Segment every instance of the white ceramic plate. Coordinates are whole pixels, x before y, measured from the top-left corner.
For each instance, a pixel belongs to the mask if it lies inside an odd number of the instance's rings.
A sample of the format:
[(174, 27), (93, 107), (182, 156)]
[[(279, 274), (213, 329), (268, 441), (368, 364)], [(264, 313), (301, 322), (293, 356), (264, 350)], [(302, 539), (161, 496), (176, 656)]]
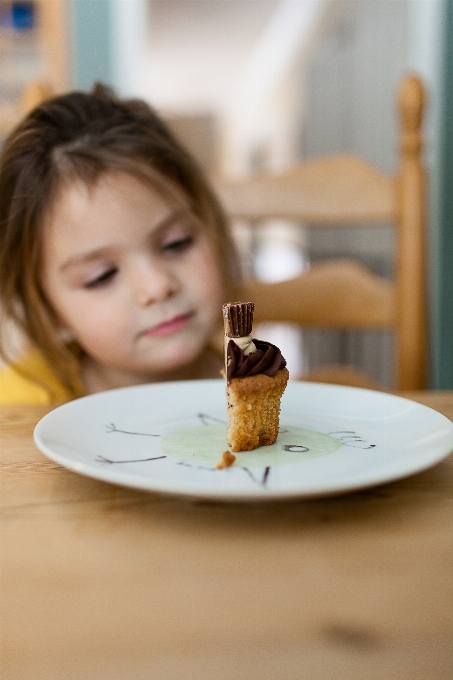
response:
[(36, 426), (34, 435), (37, 446), (51, 459), (76, 472), (108, 482), (140, 489), (194, 497), (235, 501), (284, 499), (300, 497), (319, 497), (352, 491), (392, 481), (426, 469), (446, 457), (453, 448), (453, 423), (438, 412), (409, 400), (375, 391), (313, 383), (290, 382), (282, 399), (279, 437), (275, 445), (237, 454), (233, 467), (219, 470), (216, 465), (227, 446), (225, 388), (222, 380), (163, 383), (113, 390), (75, 400), (57, 408), (45, 416)]

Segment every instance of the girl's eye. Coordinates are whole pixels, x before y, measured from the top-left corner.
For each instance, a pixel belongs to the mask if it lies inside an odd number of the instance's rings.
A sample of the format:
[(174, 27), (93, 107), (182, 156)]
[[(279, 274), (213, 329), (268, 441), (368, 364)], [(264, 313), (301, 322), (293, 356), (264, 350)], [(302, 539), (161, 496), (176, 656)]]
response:
[(162, 248), (164, 252), (177, 253), (181, 252), (187, 249), (191, 246), (194, 241), (194, 237), (191, 235), (173, 239), (163, 244)]
[(107, 270), (102, 274), (94, 279), (84, 284), (84, 288), (89, 289), (102, 286), (109, 282), (114, 276), (117, 272), (117, 269), (114, 268)]

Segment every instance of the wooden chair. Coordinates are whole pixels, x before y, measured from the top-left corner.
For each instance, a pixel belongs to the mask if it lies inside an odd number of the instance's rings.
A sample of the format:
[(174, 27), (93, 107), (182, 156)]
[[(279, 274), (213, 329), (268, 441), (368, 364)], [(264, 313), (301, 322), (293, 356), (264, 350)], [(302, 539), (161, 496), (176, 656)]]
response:
[[(387, 176), (356, 156), (345, 155), (309, 160), (279, 175), (267, 174), (252, 177), (246, 181), (218, 181), (216, 185), (221, 201), (231, 217), (245, 219), (255, 226), (266, 218), (282, 218), (299, 221), (312, 227), (373, 224), (378, 222), (393, 223), (396, 229), (396, 278), (392, 281), (381, 278), (357, 262), (346, 260), (323, 261), (313, 264), (307, 272), (294, 279), (277, 283), (249, 282), (237, 294), (256, 303), (256, 321), (293, 322), (309, 328), (347, 330), (392, 329), (395, 334), (395, 388), (399, 390), (418, 390), (427, 386), (427, 343), (425, 215), (425, 175), (420, 156), (422, 141), (420, 131), (424, 101), (424, 89), (418, 76), (407, 76), (399, 88), (398, 103), (401, 124), (400, 153), (396, 175)], [(376, 388), (376, 383), (351, 367), (334, 367), (315, 372), (306, 378)]]
[(23, 89), (20, 104), (20, 110), (22, 115), (25, 115), (43, 101), (53, 96), (53, 91), (49, 83), (44, 81), (32, 80), (27, 83)]
[(24, 85), (19, 100), (6, 106), (0, 107), (0, 138), (5, 137), (24, 116), (42, 101), (52, 96), (53, 92), (51, 87), (47, 82), (38, 80), (31, 80)]

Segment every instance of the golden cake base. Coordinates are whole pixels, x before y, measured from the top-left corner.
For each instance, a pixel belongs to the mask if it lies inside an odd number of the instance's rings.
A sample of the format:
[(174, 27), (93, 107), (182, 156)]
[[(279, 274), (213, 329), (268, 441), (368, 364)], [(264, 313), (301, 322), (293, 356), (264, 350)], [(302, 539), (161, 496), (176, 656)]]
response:
[(277, 438), (279, 425), (280, 401), (289, 377), (289, 373), (286, 367), (281, 369), (273, 376), (267, 376), (263, 374), (240, 378), (234, 378), (227, 383), (228, 444), (233, 452), (252, 450), (261, 446), (273, 444)]

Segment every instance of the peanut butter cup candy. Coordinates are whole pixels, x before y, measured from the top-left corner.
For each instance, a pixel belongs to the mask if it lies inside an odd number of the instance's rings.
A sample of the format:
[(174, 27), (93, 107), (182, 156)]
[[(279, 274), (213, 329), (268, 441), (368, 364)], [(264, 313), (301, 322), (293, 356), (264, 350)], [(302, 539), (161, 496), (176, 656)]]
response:
[(277, 440), (281, 397), (285, 389), (289, 376), (285, 361), (278, 347), (264, 341), (252, 339), (253, 314), (255, 306), (253, 302), (231, 302), (223, 305), (223, 311), (225, 335), (225, 367), (227, 402), (228, 443), (232, 451), (249, 451), (261, 446), (273, 444)]
[(255, 306), (253, 302), (232, 302), (223, 305), (223, 311), (225, 335), (231, 338), (237, 338), (247, 336), (252, 333), (253, 319), (253, 315)]

